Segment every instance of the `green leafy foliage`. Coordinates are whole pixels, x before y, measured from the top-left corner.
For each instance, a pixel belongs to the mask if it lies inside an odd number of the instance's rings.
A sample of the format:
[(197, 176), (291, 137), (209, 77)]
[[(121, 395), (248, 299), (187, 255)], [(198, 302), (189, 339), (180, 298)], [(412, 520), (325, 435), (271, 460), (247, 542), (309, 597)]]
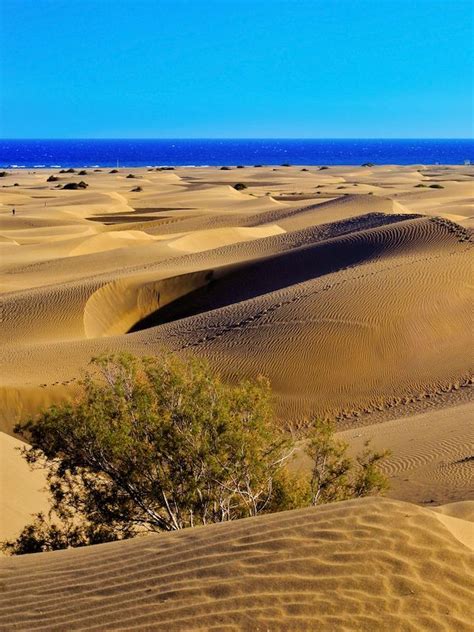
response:
[(377, 468), (384, 455), (365, 450), (355, 463), (345, 455), (347, 446), (334, 440), (332, 425), (318, 421), (311, 430), (306, 449), (313, 463), (311, 476), (294, 476), (286, 466), (298, 446), (293, 438), (279, 429), (272, 412), (270, 385), (263, 377), (233, 385), (223, 383), (205, 362), (192, 358), (186, 361), (165, 353), (160, 358), (139, 358), (123, 354), (95, 358), (82, 383), (82, 392), (75, 402), (53, 406), (15, 429), (32, 445), (22, 452), (30, 466), (46, 468), (51, 507), (49, 515), (38, 514), (15, 541), (3, 543), (2, 548), (7, 552), (17, 554), (51, 550), (127, 538), (151, 531), (171, 531), (203, 524), (228, 521), (260, 514), (366, 495), (383, 490), (386, 482)]

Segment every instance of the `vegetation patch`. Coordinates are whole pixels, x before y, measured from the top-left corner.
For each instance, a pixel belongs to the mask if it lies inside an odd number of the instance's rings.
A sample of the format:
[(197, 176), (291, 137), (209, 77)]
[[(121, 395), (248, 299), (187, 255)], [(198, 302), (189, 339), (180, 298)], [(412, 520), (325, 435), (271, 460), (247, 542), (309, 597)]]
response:
[(32, 446), (23, 450), (23, 456), (31, 466), (46, 468), (51, 507), (49, 515), (37, 514), (33, 522), (25, 527), (16, 540), (2, 544), (3, 551), (16, 554), (46, 551), (128, 538), (145, 532), (170, 531), (211, 523), (228, 521), (271, 512), (365, 496), (383, 491), (388, 486), (378, 467), (387, 454), (373, 452), (367, 447), (353, 460), (347, 453), (347, 445), (335, 439), (333, 426), (329, 422), (314, 421), (304, 438), (305, 451), (312, 465), (306, 475), (292, 474), (286, 466), (297, 450), (296, 438), (282, 431), (273, 416), (269, 382), (263, 378), (231, 385), (224, 383), (205, 362), (195, 359), (184, 361), (169, 354), (148, 359), (123, 354), (95, 358), (81, 385), (82, 389), (75, 402), (55, 405), (14, 429)]

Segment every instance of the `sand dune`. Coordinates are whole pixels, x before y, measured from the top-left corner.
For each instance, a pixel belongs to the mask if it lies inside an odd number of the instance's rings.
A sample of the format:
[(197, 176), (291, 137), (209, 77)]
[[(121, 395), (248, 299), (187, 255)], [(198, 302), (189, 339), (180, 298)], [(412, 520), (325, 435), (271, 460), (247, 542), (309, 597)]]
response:
[[(13, 173), (17, 187), (0, 187), (0, 290), (1, 294), (0, 425), (1, 513), (0, 538), (14, 538), (35, 512), (45, 509), (44, 473), (30, 471), (16, 449), (21, 443), (12, 436), (14, 424), (51, 403), (75, 397), (82, 372), (93, 355), (126, 349), (138, 354), (160, 354), (163, 348), (201, 355), (230, 380), (265, 374), (272, 380), (278, 421), (285, 427), (298, 427), (314, 415), (332, 418), (353, 454), (370, 438), (376, 448), (392, 450), (383, 467), (391, 482), (390, 498), (358, 500), (87, 548), (0, 560), (0, 630), (348, 630), (461, 631), (471, 629), (473, 519), (472, 484), (472, 262), (472, 167), (390, 166), (376, 167), (287, 168), (189, 169), (161, 172), (136, 169), (86, 174), (87, 191), (66, 191), (60, 187), (80, 176), (61, 173), (59, 183), (46, 183), (49, 171)], [(293, 465), (304, 470), (309, 465), (301, 455)], [(248, 186), (240, 192), (233, 188), (238, 181)]]
[[(51, 171), (13, 173), (19, 187), (0, 187), (0, 287), (2, 302), (0, 412), (0, 428), (11, 435), (15, 422), (51, 403), (74, 396), (81, 373), (94, 354), (125, 349), (140, 354), (159, 354), (163, 347), (204, 356), (230, 380), (263, 373), (270, 377), (275, 391), (277, 413), (283, 425), (299, 425), (312, 415), (332, 417), (356, 447), (367, 431), (380, 447), (394, 447), (388, 466), (395, 497), (421, 503), (463, 500), (470, 497), (469, 427), (466, 403), (472, 374), (471, 236), (467, 228), (473, 213), (472, 167), (427, 167), (409, 166), (307, 168), (189, 169), (161, 172), (136, 169), (86, 174), (86, 191), (65, 191), (46, 181)], [(59, 184), (78, 180), (79, 176), (61, 174)], [(247, 184), (242, 192), (233, 188), (237, 181)]]
[(21, 530), (31, 519), (31, 515), (38, 512), (47, 510), (48, 506), (47, 500), (44, 490), (46, 483), (44, 474), (39, 470), (31, 470), (20, 454), (20, 450), (26, 444), (0, 431), (0, 496), (1, 500), (0, 521), (0, 540), (16, 537)]
[(193, 529), (74, 550), (26, 556), (0, 561), (0, 574), (4, 588), (0, 596), (0, 625), (9, 630), (224, 630), (305, 630), (340, 631), (445, 630), (471, 630), (471, 550), (459, 538), (460, 528), (469, 525), (464, 519), (450, 517), (403, 502), (379, 499), (364, 499)]

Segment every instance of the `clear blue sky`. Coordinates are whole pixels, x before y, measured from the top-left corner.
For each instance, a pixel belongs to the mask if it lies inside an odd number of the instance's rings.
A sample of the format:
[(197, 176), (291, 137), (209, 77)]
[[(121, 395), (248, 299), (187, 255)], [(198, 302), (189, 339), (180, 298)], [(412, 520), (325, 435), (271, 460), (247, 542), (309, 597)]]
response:
[(470, 0), (0, 0), (0, 91), (0, 138), (281, 137), (472, 137), (472, 27), (474, 2)]

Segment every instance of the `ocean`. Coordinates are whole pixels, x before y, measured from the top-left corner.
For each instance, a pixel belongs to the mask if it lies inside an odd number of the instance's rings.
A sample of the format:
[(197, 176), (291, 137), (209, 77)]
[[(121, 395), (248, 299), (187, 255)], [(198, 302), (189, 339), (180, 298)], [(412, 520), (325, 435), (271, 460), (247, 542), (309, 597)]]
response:
[(114, 139), (92, 140), (0, 140), (0, 167), (5, 168), (37, 168), (82, 166), (87, 167), (99, 167), (126, 166), (130, 167), (153, 166), (193, 166), (278, 165), (284, 164), (301, 165), (358, 165), (368, 162), (376, 164), (464, 164), (466, 160), (474, 163), (474, 139), (466, 139), (273, 139)]

